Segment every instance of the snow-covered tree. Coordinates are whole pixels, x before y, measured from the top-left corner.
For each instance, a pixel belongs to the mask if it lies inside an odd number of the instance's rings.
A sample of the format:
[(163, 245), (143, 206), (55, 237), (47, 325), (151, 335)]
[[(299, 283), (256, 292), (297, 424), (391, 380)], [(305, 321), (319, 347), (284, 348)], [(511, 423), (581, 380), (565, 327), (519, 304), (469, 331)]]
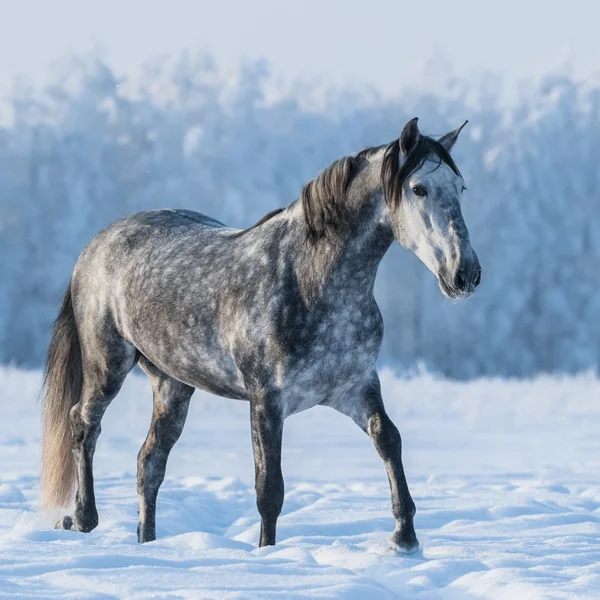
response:
[(237, 227), (249, 226), (269, 210), (295, 200), (303, 184), (339, 156), (396, 138), (407, 119), (418, 115), (423, 128), (439, 135), (467, 118), (471, 121), (454, 152), (468, 187), (463, 210), (484, 270), (481, 290), (467, 303), (444, 301), (431, 274), (410, 254), (394, 246), (383, 262), (375, 290), (387, 325), (382, 360), (403, 370), (423, 361), (430, 369), (461, 378), (482, 375), (529, 375), (538, 371), (573, 371), (597, 367), (600, 360), (600, 169), (600, 82), (580, 82), (568, 73), (556, 73), (521, 89), (513, 103), (501, 107), (502, 84), (490, 76), (471, 83), (451, 76), (431, 90), (408, 90), (396, 99), (383, 99), (374, 94), (297, 85), (291, 92), (282, 91), (264, 63), (243, 64), (235, 77), (227, 76), (209, 57), (186, 55), (149, 64), (134, 81), (118, 77), (109, 66), (94, 58), (73, 59), (44, 90), (16, 86), (11, 98), (13, 122), (0, 129), (0, 361), (34, 366), (41, 364), (58, 304), (80, 250), (98, 230), (125, 214), (149, 208), (182, 207), (198, 210)]

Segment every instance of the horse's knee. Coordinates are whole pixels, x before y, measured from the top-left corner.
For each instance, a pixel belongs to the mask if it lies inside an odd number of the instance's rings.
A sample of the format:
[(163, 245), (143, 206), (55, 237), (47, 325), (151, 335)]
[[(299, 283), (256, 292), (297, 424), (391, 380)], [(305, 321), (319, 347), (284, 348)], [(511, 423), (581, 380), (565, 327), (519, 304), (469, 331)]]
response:
[(164, 479), (168, 454), (155, 443), (145, 443), (138, 454), (137, 469), (137, 478), (138, 494), (143, 495), (148, 493), (153, 494), (157, 492)]
[(160, 418), (154, 420), (147, 438), (138, 454), (138, 491), (141, 495), (145, 493), (156, 494), (164, 479), (168, 457), (181, 432), (181, 427), (174, 428), (168, 419), (164, 421)]
[[(167, 460), (170, 452), (182, 433), (193, 388), (184, 385), (161, 376), (153, 381), (155, 397), (155, 404), (152, 421), (147, 437), (138, 454), (137, 467), (138, 465), (137, 488), (142, 504), (140, 515), (142, 522), (146, 520), (142, 515), (148, 508), (153, 514), (153, 507), (160, 487), (165, 477)], [(145, 533), (146, 529), (141, 528), (140, 541), (149, 541)], [(164, 384), (161, 389), (160, 383)]]

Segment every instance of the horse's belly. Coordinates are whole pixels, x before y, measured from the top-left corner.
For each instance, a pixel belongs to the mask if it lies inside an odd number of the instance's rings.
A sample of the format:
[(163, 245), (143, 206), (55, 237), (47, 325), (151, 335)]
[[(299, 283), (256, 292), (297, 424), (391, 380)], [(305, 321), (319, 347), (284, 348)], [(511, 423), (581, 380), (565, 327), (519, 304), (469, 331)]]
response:
[(189, 368), (174, 366), (172, 376), (195, 388), (203, 390), (213, 394), (229, 398), (238, 399), (247, 399), (248, 397), (240, 375), (236, 368), (228, 368), (217, 361), (206, 358), (194, 368)]
[(165, 346), (158, 344), (146, 344), (133, 341), (142, 354), (156, 366), (168, 375), (193, 387), (224, 397), (238, 399), (247, 399), (247, 395), (240, 372), (231, 356), (215, 348), (206, 349), (197, 341), (180, 339), (178, 343), (169, 344)]

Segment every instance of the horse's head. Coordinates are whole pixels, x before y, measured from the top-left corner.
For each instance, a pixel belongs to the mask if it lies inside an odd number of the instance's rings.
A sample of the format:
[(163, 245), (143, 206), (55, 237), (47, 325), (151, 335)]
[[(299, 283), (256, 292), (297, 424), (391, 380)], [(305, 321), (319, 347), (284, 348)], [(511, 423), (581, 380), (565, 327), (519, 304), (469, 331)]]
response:
[(469, 234), (460, 209), (460, 198), (465, 189), (464, 181), (449, 153), (464, 124), (437, 140), (421, 135), (415, 118), (406, 124), (399, 139), (390, 145), (383, 159), (382, 178), (386, 201), (386, 210), (395, 237), (400, 245), (416, 254), (419, 258), (437, 278), (442, 292), (450, 298), (464, 298), (472, 294), (480, 283), (481, 269), (478, 258), (470, 243)]

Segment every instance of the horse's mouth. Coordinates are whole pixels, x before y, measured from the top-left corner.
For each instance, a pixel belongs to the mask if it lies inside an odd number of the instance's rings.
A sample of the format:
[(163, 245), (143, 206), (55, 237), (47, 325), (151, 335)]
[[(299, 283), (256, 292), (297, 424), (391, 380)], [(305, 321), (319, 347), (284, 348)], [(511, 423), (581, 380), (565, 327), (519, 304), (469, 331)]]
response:
[(476, 286), (472, 285), (468, 285), (465, 289), (459, 289), (449, 284), (440, 273), (437, 278), (440, 289), (445, 297), (452, 299), (466, 299), (473, 295), (474, 291), (475, 293)]

